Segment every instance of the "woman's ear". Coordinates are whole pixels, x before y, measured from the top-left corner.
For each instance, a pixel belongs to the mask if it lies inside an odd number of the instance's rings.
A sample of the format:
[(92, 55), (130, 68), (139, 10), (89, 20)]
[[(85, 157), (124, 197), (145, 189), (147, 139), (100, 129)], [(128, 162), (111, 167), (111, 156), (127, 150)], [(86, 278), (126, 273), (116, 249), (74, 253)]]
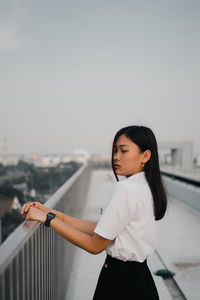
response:
[(146, 150), (143, 154), (144, 159), (144, 163), (145, 163), (150, 159), (151, 155), (151, 151), (150, 150)]

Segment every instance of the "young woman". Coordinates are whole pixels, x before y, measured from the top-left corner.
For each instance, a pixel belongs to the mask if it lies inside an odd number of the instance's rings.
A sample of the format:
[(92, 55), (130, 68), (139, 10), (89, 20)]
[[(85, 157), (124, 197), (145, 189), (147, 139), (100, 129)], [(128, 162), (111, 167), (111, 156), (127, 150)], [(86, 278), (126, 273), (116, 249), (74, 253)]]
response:
[[(75, 245), (93, 254), (97, 254), (106, 249), (107, 255), (104, 265), (101, 270), (93, 300), (112, 300), (130, 299), (141, 300), (155, 300), (159, 299), (158, 293), (150, 271), (147, 264), (147, 257), (156, 249), (156, 220), (160, 220), (164, 216), (167, 206), (167, 197), (163, 186), (160, 172), (156, 139), (151, 129), (143, 126), (129, 126), (119, 130), (114, 137), (112, 152), (112, 168), (115, 176), (118, 182), (115, 185), (110, 200), (99, 221), (95, 222), (91, 222), (74, 218), (68, 215), (54, 210), (50, 210), (38, 202), (24, 204), (20, 213), (25, 214), (26, 220), (37, 220), (46, 225), (50, 225), (56, 232)], [(117, 174), (127, 177), (119, 181)]]

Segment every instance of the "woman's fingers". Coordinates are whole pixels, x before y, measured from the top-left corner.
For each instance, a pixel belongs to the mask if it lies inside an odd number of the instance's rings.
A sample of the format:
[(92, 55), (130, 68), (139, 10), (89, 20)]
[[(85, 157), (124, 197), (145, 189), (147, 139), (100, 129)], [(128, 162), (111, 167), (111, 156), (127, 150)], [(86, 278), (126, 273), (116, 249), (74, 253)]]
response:
[(27, 204), (24, 204), (21, 209), (21, 214), (24, 214), (25, 210), (27, 206)]
[(48, 212), (49, 211), (48, 208), (47, 208), (39, 202), (27, 202), (29, 203), (25, 203), (21, 209), (21, 214), (27, 213), (30, 207), (35, 207), (40, 209), (45, 212)]
[(21, 209), (21, 214), (27, 213), (27, 212), (31, 206), (35, 206), (36, 207), (37, 206), (35, 202), (27, 202), (29, 203), (25, 203)]
[(30, 208), (25, 216), (25, 219), (28, 220), (34, 220), (39, 221), (43, 223), (45, 222), (46, 218), (46, 214), (41, 210), (37, 208), (29, 206), (29, 208)]

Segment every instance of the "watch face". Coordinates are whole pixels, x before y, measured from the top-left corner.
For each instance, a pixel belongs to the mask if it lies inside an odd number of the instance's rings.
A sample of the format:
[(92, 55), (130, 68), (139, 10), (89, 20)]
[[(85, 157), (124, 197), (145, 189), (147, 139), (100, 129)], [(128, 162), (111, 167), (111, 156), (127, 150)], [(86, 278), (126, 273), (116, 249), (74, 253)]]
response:
[(50, 212), (47, 214), (51, 217), (54, 217), (56, 215), (54, 213)]
[(44, 223), (44, 225), (48, 226), (49, 228), (51, 220), (55, 217), (56, 217), (56, 214), (55, 214), (51, 212), (49, 212), (46, 217), (46, 219)]

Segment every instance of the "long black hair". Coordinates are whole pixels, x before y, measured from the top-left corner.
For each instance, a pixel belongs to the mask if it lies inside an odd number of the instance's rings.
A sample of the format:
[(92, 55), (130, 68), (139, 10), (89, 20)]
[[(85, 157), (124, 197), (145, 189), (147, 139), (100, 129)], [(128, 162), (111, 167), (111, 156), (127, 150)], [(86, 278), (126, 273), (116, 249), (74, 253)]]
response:
[(165, 189), (163, 185), (160, 171), (158, 154), (157, 143), (155, 136), (153, 132), (150, 128), (143, 126), (129, 126), (121, 129), (117, 132), (114, 138), (112, 148), (112, 157), (111, 159), (112, 169), (117, 180), (119, 181), (118, 177), (115, 172), (114, 164), (114, 160), (113, 158), (116, 145), (118, 138), (123, 134), (133, 142), (138, 145), (142, 153), (147, 150), (151, 150), (151, 156), (149, 160), (145, 163), (144, 168), (145, 176), (149, 185), (150, 189), (152, 193), (154, 204), (154, 210), (155, 220), (159, 220), (163, 218), (167, 207), (167, 198)]

